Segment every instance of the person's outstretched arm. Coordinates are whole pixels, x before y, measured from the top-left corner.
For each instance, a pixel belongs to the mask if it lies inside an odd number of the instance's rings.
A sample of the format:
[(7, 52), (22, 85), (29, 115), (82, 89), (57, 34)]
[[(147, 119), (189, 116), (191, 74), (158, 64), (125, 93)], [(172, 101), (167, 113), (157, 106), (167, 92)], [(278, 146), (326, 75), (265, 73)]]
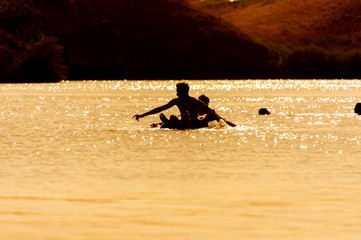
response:
[(139, 120), (139, 119), (147, 116), (150, 115), (158, 113), (168, 109), (175, 105), (175, 99), (172, 100), (166, 104), (159, 107), (153, 109), (145, 113), (141, 114), (137, 114), (132, 117), (135, 118), (138, 122)]

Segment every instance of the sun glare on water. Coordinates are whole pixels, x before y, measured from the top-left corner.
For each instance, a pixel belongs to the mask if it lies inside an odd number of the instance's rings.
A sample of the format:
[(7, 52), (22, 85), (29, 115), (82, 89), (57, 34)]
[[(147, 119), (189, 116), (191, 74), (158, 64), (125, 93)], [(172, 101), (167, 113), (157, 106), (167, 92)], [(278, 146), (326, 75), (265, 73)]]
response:
[[(149, 124), (159, 122), (159, 115), (149, 116), (138, 121), (131, 119), (133, 115), (166, 103), (175, 96), (176, 81), (164, 81), (85, 81), (48, 84), (5, 84), (0, 86), (0, 121), (2, 129), (0, 141), (2, 152), (0, 211), (2, 238), (15, 240), (54, 238), (54, 230), (62, 235), (55, 239), (73, 240), (90, 238), (108, 240), (126, 238), (136, 240), (154, 240), (191, 239), (224, 240), (239, 239), (290, 239), (305, 240), (314, 239), (333, 240), (358, 239), (360, 235), (360, 217), (356, 208), (361, 205), (361, 194), (360, 173), (361, 118), (354, 113), (355, 102), (360, 102), (361, 80), (241, 80), (187, 81), (191, 86), (190, 94), (195, 97), (205, 93), (210, 99), (210, 107), (215, 109), (221, 116), (238, 126), (213, 125), (209, 128), (183, 131), (151, 128)], [(272, 114), (263, 117), (257, 113), (262, 106), (268, 108)], [(174, 109), (164, 114), (179, 113)]]

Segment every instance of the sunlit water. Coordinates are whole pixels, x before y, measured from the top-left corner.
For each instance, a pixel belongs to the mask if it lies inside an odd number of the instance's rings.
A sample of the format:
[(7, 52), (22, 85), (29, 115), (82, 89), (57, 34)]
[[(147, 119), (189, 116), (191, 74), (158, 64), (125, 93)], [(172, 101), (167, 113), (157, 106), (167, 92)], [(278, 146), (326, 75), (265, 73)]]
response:
[[(190, 81), (192, 96), (206, 94), (211, 98), (210, 106), (215, 109), (226, 119), (237, 124), (236, 129), (224, 124), (212, 124), (211, 128), (185, 131), (169, 130), (149, 128), (150, 123), (158, 122), (158, 116), (149, 116), (137, 122), (130, 117), (165, 103), (175, 96), (175, 81), (121, 81), (63, 82), (56, 84), (30, 84), (0, 85), (0, 146), (2, 150), (0, 157), (0, 238), (12, 240), (59, 240), (106, 240), (110, 239), (129, 240), (211, 240), (246, 239), (303, 240), (316, 239), (345, 240), (361, 239), (361, 117), (355, 115), (353, 108), (361, 98), (361, 81), (271, 81)], [(271, 116), (259, 116), (257, 110), (266, 106), (271, 112)], [(164, 113), (168, 116), (179, 111), (172, 108)]]

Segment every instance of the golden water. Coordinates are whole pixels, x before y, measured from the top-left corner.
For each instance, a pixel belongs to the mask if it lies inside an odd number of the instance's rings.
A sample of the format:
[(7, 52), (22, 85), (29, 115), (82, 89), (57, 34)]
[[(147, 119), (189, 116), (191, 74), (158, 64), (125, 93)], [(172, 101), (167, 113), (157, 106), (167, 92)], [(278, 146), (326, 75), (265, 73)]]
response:
[[(150, 128), (148, 124), (159, 121), (157, 116), (149, 116), (137, 122), (130, 117), (165, 103), (175, 96), (175, 81), (104, 81), (63, 82), (55, 84), (30, 84), (0, 85), (0, 145), (1, 149), (0, 188), (0, 239), (23, 240), (81, 240), (129, 240), (224, 240), (233, 239), (316, 240), (360, 239), (361, 232), (361, 118), (353, 113), (353, 108), (360, 99), (361, 81), (355, 80), (314, 81), (278, 80), (250, 81), (190, 81), (192, 96), (207, 94), (211, 100), (210, 105), (228, 120), (237, 124), (236, 128), (214, 123), (211, 128), (187, 131), (166, 130)], [(257, 110), (266, 106), (271, 112), (271, 116), (258, 116)], [(164, 114), (177, 113), (177, 109), (171, 109)]]

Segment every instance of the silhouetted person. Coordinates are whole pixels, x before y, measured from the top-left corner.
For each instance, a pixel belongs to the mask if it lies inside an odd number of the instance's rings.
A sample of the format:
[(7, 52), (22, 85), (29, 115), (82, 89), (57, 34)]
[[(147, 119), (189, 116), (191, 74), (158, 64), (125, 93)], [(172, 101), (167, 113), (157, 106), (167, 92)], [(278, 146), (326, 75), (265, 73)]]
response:
[(258, 113), (260, 114), (258, 115), (269, 115), (270, 113), (266, 108), (263, 108), (259, 109)]
[[(160, 115), (160, 120), (163, 121), (159, 123), (155, 123), (151, 124), (151, 127), (156, 127), (161, 126), (161, 128), (169, 128), (169, 121), (162, 112)], [(205, 95), (201, 95), (197, 98), (200, 100), (208, 106), (210, 101), (208, 97)], [(204, 113), (200, 112), (198, 114), (198, 120), (204, 121), (204, 117), (205, 118), (207, 114), (202, 114)], [(202, 122), (202, 125), (200, 122), (199, 127), (207, 127), (208, 123), (206, 122)], [(218, 120), (216, 115), (215, 114), (214, 119), (209, 119), (208, 121)], [(181, 122), (181, 116), (178, 116), (178, 118)]]
[[(206, 118), (206, 123), (208, 126), (208, 122), (211, 121), (215, 120), (219, 121), (219, 119), (221, 119), (226, 122), (229, 126), (236, 127), (236, 124), (233, 123), (229, 121), (222, 117), (221, 118), (218, 114), (212, 115), (214, 116), (209, 116), (206, 114), (204, 114), (200, 116), (199, 115), (198, 119), (204, 121), (205, 121)], [(208, 97), (204, 95), (201, 95), (197, 98), (202, 101), (208, 106), (210, 101)], [(202, 114), (202, 112), (198, 113), (201, 114)], [(207, 118), (204, 117), (208, 116)]]
[[(145, 113), (141, 114), (137, 114), (132, 117), (139, 121), (139, 118), (158, 113), (168, 109), (174, 106), (177, 106), (179, 110), (181, 115), (181, 119), (174, 115), (170, 116), (169, 121), (162, 113), (160, 116), (163, 122), (167, 123), (169, 128), (184, 129), (191, 129), (195, 128), (204, 127), (207, 122), (211, 119), (215, 119), (220, 120), (220, 118), (216, 112), (208, 107), (205, 103), (193, 97), (189, 96), (189, 85), (183, 82), (176, 85), (177, 89), (177, 96), (179, 97), (173, 99), (166, 104), (159, 107), (153, 109)], [(197, 116), (207, 114), (203, 120), (199, 120)]]
[[(201, 95), (197, 98), (206, 104), (208, 107), (210, 100), (206, 95), (205, 95)], [(200, 120), (204, 121), (204, 120), (207, 115), (205, 112), (200, 111), (199, 114), (200, 116), (197, 118)], [(216, 120), (218, 121), (219, 116), (217, 115), (213, 115), (213, 117), (211, 116), (210, 115), (207, 119), (207, 121), (211, 121)]]
[(207, 105), (209, 105), (210, 100), (207, 96), (202, 94), (202, 95), (199, 96), (198, 99), (205, 103)]

